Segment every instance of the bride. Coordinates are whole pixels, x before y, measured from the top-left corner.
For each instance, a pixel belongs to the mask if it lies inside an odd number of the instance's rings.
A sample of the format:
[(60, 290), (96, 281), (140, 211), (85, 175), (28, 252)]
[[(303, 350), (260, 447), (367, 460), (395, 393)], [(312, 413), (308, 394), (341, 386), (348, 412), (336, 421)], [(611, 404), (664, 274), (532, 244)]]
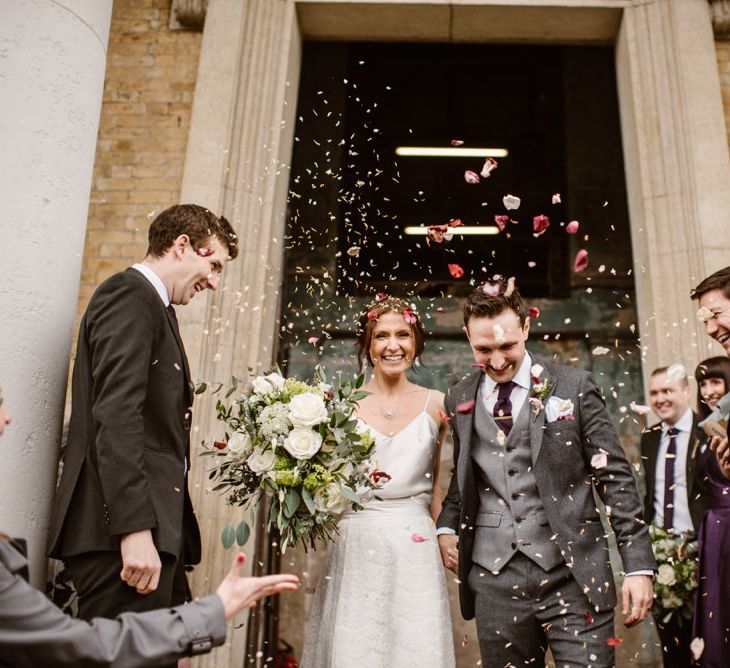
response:
[(365, 359), (374, 372), (363, 389), (371, 393), (359, 403), (358, 418), (376, 436), (376, 464), (391, 477), (360, 512), (347, 511), (340, 520), (338, 537), (328, 550), (305, 633), (302, 668), (389, 668), (415, 666), (422, 668), (452, 668), (455, 664), (448, 597), (433, 521), (439, 514), (442, 496), (437, 484), (440, 446), (447, 425), (438, 414), (443, 404), (443, 393), (410, 383), (405, 374), (424, 349), (424, 331), (417, 314), (405, 301), (387, 296), (368, 306), (360, 318), (358, 360)]

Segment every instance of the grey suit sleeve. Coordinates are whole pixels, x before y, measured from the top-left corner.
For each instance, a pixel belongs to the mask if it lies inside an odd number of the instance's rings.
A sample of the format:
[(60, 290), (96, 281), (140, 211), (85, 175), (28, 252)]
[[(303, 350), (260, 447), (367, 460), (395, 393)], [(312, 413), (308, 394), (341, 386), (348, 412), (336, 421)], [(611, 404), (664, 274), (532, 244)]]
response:
[(96, 619), (89, 623), (71, 618), (64, 614), (39, 592), (0, 562), (0, 657), (12, 666), (35, 668), (42, 666), (72, 666), (76, 668), (110, 666), (115, 668), (153, 666), (173, 662), (181, 656), (209, 651), (212, 647), (222, 645), (225, 639), (226, 628), (222, 601), (215, 594), (178, 608), (142, 613), (126, 613), (114, 620)]
[(445, 400), (445, 406), (446, 412), (451, 418), (449, 424), (453, 440), (453, 444), (454, 450), (452, 475), (447, 494), (443, 502), (441, 511), (436, 523), (437, 529), (449, 528), (458, 534), (460, 518), (460, 495), (456, 471), (459, 454), (459, 449), (460, 445), (457, 431), (454, 425), (454, 402), (451, 396), (451, 391), (448, 390)]
[(656, 569), (656, 564), (647, 526), (643, 519), (643, 510), (631, 469), (612, 423), (606, 410), (605, 403), (592, 375), (585, 375), (581, 381), (579, 390), (580, 412), (580, 423), (583, 444), (588, 462), (597, 454), (604, 452), (607, 456), (606, 466), (593, 469), (598, 495), (611, 510), (609, 520), (616, 536), (618, 549), (623, 561), (625, 572)]

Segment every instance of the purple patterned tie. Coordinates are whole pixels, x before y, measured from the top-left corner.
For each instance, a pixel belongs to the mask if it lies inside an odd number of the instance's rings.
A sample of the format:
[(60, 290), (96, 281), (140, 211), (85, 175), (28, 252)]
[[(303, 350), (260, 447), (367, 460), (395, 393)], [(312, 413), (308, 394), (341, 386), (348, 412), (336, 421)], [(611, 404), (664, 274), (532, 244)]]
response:
[(663, 527), (668, 530), (673, 528), (674, 506), (674, 491), (675, 481), (674, 476), (677, 448), (676, 437), (679, 431), (673, 427), (668, 429), (669, 442), (665, 458), (664, 496), (663, 513)]
[(511, 394), (515, 384), (512, 380), (506, 382), (497, 384), (498, 392), (498, 397), (493, 410), (493, 415), (498, 427), (504, 432), (505, 436), (508, 436), (513, 425)]
[(175, 310), (171, 303), (167, 305), (166, 309), (171, 316), (173, 321), (175, 332), (180, 337), (179, 325)]

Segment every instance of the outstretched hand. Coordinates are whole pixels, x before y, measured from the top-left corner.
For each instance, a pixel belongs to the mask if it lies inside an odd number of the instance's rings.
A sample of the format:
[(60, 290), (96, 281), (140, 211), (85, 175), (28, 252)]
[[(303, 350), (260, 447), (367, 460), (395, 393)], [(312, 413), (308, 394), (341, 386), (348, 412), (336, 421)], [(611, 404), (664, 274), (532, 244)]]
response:
[(299, 583), (298, 576), (291, 574), (281, 574), (257, 577), (240, 576), (240, 568), (245, 564), (245, 555), (240, 553), (234, 558), (230, 571), (219, 586), (216, 592), (222, 600), (226, 619), (230, 619), (243, 609), (253, 607), (260, 599), (286, 591), (294, 591), (298, 589)]
[(631, 627), (645, 620), (649, 613), (653, 603), (653, 578), (648, 575), (637, 574), (635, 575), (627, 575), (624, 579), (622, 590), (622, 606), (623, 622), (626, 627)]

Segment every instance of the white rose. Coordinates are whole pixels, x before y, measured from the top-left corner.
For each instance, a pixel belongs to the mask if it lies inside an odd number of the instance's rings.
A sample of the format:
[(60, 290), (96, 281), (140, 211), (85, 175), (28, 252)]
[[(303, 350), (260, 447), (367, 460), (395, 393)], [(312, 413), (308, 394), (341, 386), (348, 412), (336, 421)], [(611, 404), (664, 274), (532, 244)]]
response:
[(265, 376), (265, 380), (269, 382), (273, 387), (277, 391), (281, 390), (284, 386), (285, 380), (279, 373), (274, 372)]
[(308, 428), (295, 428), (289, 434), (284, 441), (283, 446), (292, 456), (298, 459), (309, 459), (313, 456), (320, 450), (322, 443), (322, 438), (320, 434)]
[(314, 495), (314, 500), (315, 506), (318, 511), (337, 515), (343, 513), (348, 507), (348, 501), (341, 493), (339, 487), (336, 483), (332, 483), (326, 487), (317, 490)]
[(657, 582), (663, 585), (670, 586), (674, 585), (676, 581), (674, 570), (671, 565), (667, 564), (663, 564), (658, 567)]
[(305, 393), (294, 396), (289, 403), (289, 419), (295, 427), (311, 427), (320, 423), (328, 418), (327, 411), (324, 401), (321, 396), (313, 393)]
[(274, 466), (276, 457), (273, 449), (263, 450), (256, 448), (248, 458), (247, 463), (249, 467), (254, 473), (259, 474), (272, 470)]
[(269, 394), (274, 392), (274, 386), (267, 379), (262, 376), (257, 376), (252, 382), (254, 392), (260, 395)]
[(248, 454), (252, 448), (252, 442), (250, 436), (246, 433), (235, 432), (230, 438), (228, 442), (228, 449), (232, 454), (239, 455), (243, 454), (244, 455)]

